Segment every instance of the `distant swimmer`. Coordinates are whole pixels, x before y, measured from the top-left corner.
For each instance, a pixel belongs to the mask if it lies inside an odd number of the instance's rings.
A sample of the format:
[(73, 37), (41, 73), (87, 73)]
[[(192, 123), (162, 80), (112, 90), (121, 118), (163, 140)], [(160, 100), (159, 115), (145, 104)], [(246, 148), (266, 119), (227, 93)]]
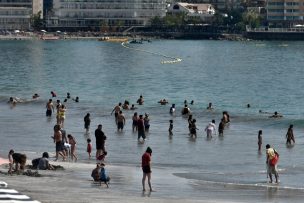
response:
[(194, 104), (194, 100), (193, 99), (190, 103), (190, 105), (193, 105)]
[(66, 98), (69, 99), (71, 98), (70, 93), (68, 91), (67, 96)]
[(137, 108), (137, 106), (136, 108), (134, 104), (132, 104), (130, 110), (136, 110)]
[(275, 112), (274, 113), (271, 117), (270, 115), (269, 118), (279, 118), (283, 117), (280, 113), (279, 115), (277, 111)]
[(213, 121), (211, 122), (206, 126), (205, 130), (207, 133), (207, 138), (212, 138), (212, 135), (215, 134), (216, 136), (216, 129), (215, 120), (211, 120)]
[(169, 100), (164, 99), (162, 99), (159, 101), (157, 102), (160, 103), (161, 105), (165, 105), (170, 102), (167, 101)]
[(258, 151), (261, 151), (262, 141), (262, 130), (259, 130), (258, 135)]
[(124, 104), (123, 104), (122, 108), (126, 110), (129, 110), (129, 101), (125, 100)]
[(290, 125), (287, 132), (286, 137), (286, 143), (287, 145), (291, 145), (291, 141), (293, 141), (293, 144), (295, 144), (295, 140), (293, 130), (293, 125)]
[(184, 100), (184, 105), (188, 105), (188, 104), (187, 100)]
[(170, 114), (173, 114), (175, 111), (175, 104), (172, 104), (171, 108), (170, 106), (170, 112), (169, 110)]
[(53, 97), (57, 97), (56, 93), (53, 91), (51, 91), (51, 96)]
[(143, 105), (144, 101), (143, 96), (141, 94), (139, 98), (137, 101), (138, 105)]
[(32, 97), (32, 99), (36, 99), (40, 97), (39, 94), (35, 93)]
[(213, 110), (214, 109), (211, 102), (208, 104), (207, 110)]
[(250, 104), (247, 104), (247, 108), (250, 108), (251, 107)]
[(71, 99), (77, 103), (79, 102), (79, 98), (78, 95), (75, 99)]
[(8, 103), (15, 104), (24, 102), (25, 101), (17, 97), (10, 97)]
[(273, 113), (262, 111), (263, 110), (259, 110), (259, 113), (264, 114), (271, 114)]
[(188, 104), (185, 104), (183, 110), (182, 108), (182, 113), (181, 111), (182, 115), (186, 115), (191, 113), (190, 108), (186, 105)]

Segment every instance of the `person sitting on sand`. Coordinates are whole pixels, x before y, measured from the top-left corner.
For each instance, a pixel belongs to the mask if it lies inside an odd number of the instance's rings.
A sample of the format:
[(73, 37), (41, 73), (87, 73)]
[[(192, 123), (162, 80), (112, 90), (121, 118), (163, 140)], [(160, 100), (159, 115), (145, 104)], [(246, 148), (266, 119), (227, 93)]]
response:
[(96, 168), (92, 170), (91, 177), (92, 177), (94, 181), (99, 181), (100, 179), (100, 168), (101, 168), (99, 163), (97, 163), (96, 166)]
[(276, 110), (272, 116), (269, 116), (269, 118), (279, 118), (284, 117), (282, 115), (278, 114), (278, 112)]
[(161, 100), (157, 102), (161, 104), (161, 105), (165, 105), (169, 102), (165, 99), (161, 99)]
[(49, 163), (49, 159), (48, 161), (49, 156), (48, 152), (44, 152), (42, 155), (42, 158), (40, 158), (38, 164), (37, 169), (40, 170), (54, 170), (53, 166)]
[(27, 158), (25, 154), (15, 153), (12, 154), (13, 162), (14, 164), (15, 162), (15, 171), (17, 171), (18, 173), (19, 169), (19, 164), (20, 166), (20, 170), (24, 170)]
[(108, 187), (109, 187), (108, 184), (110, 180), (110, 178), (107, 174), (105, 169), (105, 165), (104, 163), (100, 163), (100, 181), (105, 183), (107, 186)]

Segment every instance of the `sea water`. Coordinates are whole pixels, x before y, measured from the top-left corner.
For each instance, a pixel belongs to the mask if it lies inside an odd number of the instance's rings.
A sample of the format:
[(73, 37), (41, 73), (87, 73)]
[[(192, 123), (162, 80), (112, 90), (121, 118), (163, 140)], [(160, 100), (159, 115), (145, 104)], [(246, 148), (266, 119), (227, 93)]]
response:
[[(106, 135), (107, 162), (116, 165), (139, 166), (142, 154), (149, 145), (153, 151), (153, 168), (169, 171), (177, 180), (182, 178), (190, 181), (189, 190), (163, 195), (201, 198), (203, 189), (208, 189), (210, 198), (241, 200), (251, 197), (260, 201), (272, 200), (284, 202), (300, 199), (303, 191), (304, 166), (303, 157), (304, 101), (303, 103), (304, 87), (303, 52), (304, 42), (261, 42), (201, 41), (155, 40), (151, 43), (135, 44), (128, 44), (129, 50), (116, 42), (76, 41), (1, 41), (0, 46), (0, 124), (1, 128), (0, 155), (5, 158), (9, 150), (13, 149), (18, 152), (24, 152), (30, 157), (40, 156), (43, 151), (54, 152), (55, 146), (51, 138), (56, 120), (54, 114), (50, 119), (45, 116), (45, 104), (51, 96), (49, 91), (56, 91), (57, 97), (52, 100), (64, 100), (68, 91), (73, 98), (79, 96), (80, 102), (76, 103), (70, 99), (66, 104), (67, 108), (65, 130), (76, 138), (79, 161), (87, 161), (86, 138), (91, 136), (95, 148), (94, 130), (100, 122)], [(280, 154), (279, 168), (281, 184), (273, 192), (266, 183), (265, 147), (267, 143), (274, 147)], [(141, 94), (146, 102), (134, 111), (124, 111), (126, 118), (126, 125), (123, 132), (117, 132), (114, 117), (111, 112), (115, 105), (127, 99), (133, 105)], [(136, 110), (140, 114), (149, 113), (151, 126), (145, 143), (137, 143), (137, 134), (132, 132), (132, 115)], [(223, 137), (214, 136), (211, 140), (206, 139), (205, 126), (213, 119), (219, 124), (223, 111), (229, 111), (232, 123), (225, 129)], [(189, 138), (187, 117), (182, 117), (180, 113), (185, 101), (194, 100), (194, 104), (189, 106), (197, 122), (198, 134), (197, 139)], [(294, 125), (296, 143), (292, 148), (285, 145), (285, 135), (290, 124)], [(89, 135), (85, 134), (83, 118), (89, 111), (92, 121)], [(258, 130), (263, 130), (263, 150), (258, 153), (257, 138)], [(28, 101), (12, 106), (6, 103), (11, 96)], [(168, 130), (170, 118), (174, 121), (173, 136), (169, 136)], [(281, 119), (273, 119), (268, 117), (276, 111), (284, 115)], [(169, 108), (172, 103), (176, 104), (176, 111), (174, 115), (169, 115)], [(176, 63), (163, 63), (174, 58), (179, 58), (183, 60)], [(164, 98), (170, 101), (168, 105), (160, 105), (158, 101)], [(209, 112), (206, 108), (210, 101), (215, 109)], [(35, 92), (41, 97), (34, 101), (30, 99)], [(271, 113), (262, 115), (259, 110)], [(239, 197), (239, 192), (245, 193), (243, 197)]]

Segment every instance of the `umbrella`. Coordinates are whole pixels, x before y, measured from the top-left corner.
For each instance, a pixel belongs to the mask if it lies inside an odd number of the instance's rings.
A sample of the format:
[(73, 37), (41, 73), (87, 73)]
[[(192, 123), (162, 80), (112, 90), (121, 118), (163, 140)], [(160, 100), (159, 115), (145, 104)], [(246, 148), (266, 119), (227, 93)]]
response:
[(45, 30), (41, 30), (41, 32), (48, 32)]
[(62, 32), (58, 30), (58, 31), (55, 32), (60, 33)]

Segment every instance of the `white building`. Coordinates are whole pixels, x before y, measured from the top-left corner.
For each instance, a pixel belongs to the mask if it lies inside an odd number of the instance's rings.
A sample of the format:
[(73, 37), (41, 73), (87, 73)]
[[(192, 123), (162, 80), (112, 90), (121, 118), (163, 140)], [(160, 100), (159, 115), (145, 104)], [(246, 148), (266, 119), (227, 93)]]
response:
[(165, 0), (53, 0), (53, 9), (50, 15), (46, 15), (47, 27), (50, 28), (67, 28), (76, 29), (95, 28), (99, 29), (102, 25), (113, 26), (140, 26), (147, 25), (152, 17), (158, 16), (161, 17), (165, 16)]
[(183, 3), (178, 2), (174, 3), (168, 7), (168, 13), (171, 14), (185, 13), (187, 16), (192, 17), (198, 17), (202, 20), (207, 20), (211, 18), (212, 18), (215, 13), (215, 9), (214, 9), (213, 5), (209, 4), (197, 4)]

